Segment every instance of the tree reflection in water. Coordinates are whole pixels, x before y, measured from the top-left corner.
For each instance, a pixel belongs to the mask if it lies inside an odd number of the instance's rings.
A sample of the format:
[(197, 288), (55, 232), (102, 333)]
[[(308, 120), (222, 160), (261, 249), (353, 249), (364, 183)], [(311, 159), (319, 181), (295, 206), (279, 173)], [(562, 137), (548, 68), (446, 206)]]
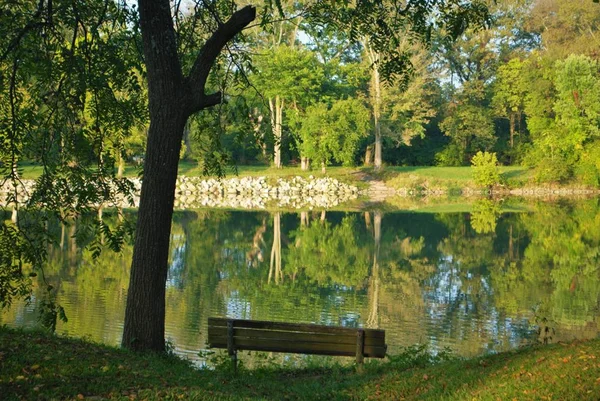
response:
[[(434, 214), (366, 212), (360, 213), (302, 211), (297, 214), (256, 212), (194, 211), (177, 213), (173, 222), (170, 271), (167, 292), (167, 335), (181, 353), (194, 356), (205, 340), (207, 317), (234, 314), (238, 317), (381, 328), (385, 329), (391, 352), (401, 346), (427, 342), (437, 350), (448, 345), (459, 354), (467, 356), (514, 347), (537, 338), (535, 323), (543, 321), (557, 332), (551, 340), (596, 337), (599, 333), (598, 322), (600, 294), (600, 208), (597, 200), (526, 205), (528, 212), (503, 213), (500, 205), (488, 200), (473, 205), (473, 213)], [(96, 259), (78, 243), (77, 222), (51, 223), (58, 241), (49, 248), (46, 277), (57, 289), (57, 301), (64, 306), (70, 321), (58, 324), (57, 332), (119, 344), (132, 248), (127, 244), (120, 255), (105, 251)], [(25, 326), (36, 324), (35, 306), (39, 299), (34, 296), (32, 306), (18, 305), (0, 315), (2, 324)], [(103, 220), (108, 224), (119, 219), (119, 213), (104, 209)]]

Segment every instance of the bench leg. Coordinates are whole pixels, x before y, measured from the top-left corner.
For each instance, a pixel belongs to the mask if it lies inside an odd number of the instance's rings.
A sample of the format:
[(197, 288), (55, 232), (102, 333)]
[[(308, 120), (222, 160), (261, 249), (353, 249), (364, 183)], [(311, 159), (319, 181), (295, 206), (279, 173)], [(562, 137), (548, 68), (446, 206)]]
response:
[(363, 368), (364, 356), (364, 330), (362, 329), (358, 329), (357, 334), (356, 356), (356, 360), (357, 366), (359, 372), (362, 372)]
[(230, 320), (227, 322), (227, 326), (228, 338), (227, 345), (228, 353), (231, 358), (233, 366), (234, 373), (237, 372), (237, 350), (235, 349), (234, 338), (234, 331), (233, 322), (234, 321)]

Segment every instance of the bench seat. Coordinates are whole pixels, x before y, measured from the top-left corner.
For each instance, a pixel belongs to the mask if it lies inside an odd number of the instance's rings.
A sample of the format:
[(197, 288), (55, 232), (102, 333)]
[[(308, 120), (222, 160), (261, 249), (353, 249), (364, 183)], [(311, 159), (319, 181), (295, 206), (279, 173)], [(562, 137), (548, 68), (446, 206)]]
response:
[(323, 325), (290, 323), (221, 318), (208, 318), (208, 345), (212, 348), (222, 348), (227, 349), (235, 364), (237, 350), (243, 350), (311, 354), (337, 356), (355, 356), (357, 363), (362, 364), (364, 357), (384, 358), (386, 353), (385, 330), (327, 326)]

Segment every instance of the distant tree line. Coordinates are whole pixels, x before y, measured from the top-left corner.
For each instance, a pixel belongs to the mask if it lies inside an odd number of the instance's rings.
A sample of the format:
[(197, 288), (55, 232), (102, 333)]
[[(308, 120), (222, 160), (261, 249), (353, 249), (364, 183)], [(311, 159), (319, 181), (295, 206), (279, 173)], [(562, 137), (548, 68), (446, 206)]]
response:
[[(432, 33), (430, 47), (407, 40), (396, 44), (410, 62), (410, 68), (394, 81), (384, 81), (379, 74), (380, 56), (370, 46), (368, 38), (353, 43), (349, 34), (325, 24), (315, 26), (299, 18), (279, 23), (272, 32), (250, 30), (253, 68), (241, 83), (230, 88), (227, 100), (218, 113), (206, 112), (189, 125), (191, 137), (184, 157), (204, 163), (216, 155), (203, 152), (206, 137), (217, 128), (220, 133), (221, 157), (243, 164), (269, 163), (278, 167), (297, 164), (305, 168), (320, 168), (328, 164), (361, 165), (430, 165), (453, 166), (469, 165), (472, 157), (479, 151), (495, 152), (501, 164), (534, 166), (536, 179), (542, 182), (557, 182), (575, 179), (589, 185), (600, 185), (600, 147), (598, 132), (600, 100), (600, 78), (598, 66), (598, 30), (600, 26), (600, 6), (585, 0), (508, 0), (492, 5), (490, 29), (469, 29), (455, 41), (449, 41), (442, 30)], [(297, 2), (289, 2), (289, 8), (300, 7)]]

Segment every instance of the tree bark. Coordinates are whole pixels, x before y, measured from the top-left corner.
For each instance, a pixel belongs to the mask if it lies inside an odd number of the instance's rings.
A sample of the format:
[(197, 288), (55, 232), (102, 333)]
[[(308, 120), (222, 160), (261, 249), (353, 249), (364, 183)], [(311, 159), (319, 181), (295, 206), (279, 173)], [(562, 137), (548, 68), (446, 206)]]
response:
[(119, 151), (118, 156), (118, 163), (117, 178), (120, 179), (123, 177), (125, 165), (125, 161), (121, 153)]
[(374, 65), (372, 70), (373, 72), (374, 99), (373, 112), (375, 131), (374, 167), (376, 171), (382, 168), (382, 148), (381, 125), (380, 121), (381, 113), (381, 87), (380, 76), (377, 65)]
[[(371, 64), (371, 77), (370, 88), (369, 88), (371, 100), (375, 135), (374, 154), (374, 166), (375, 170), (379, 170), (382, 166), (382, 153), (381, 118), (381, 104), (382, 100), (381, 87), (381, 81), (379, 69), (380, 54), (372, 49), (366, 37), (363, 41), (363, 45), (367, 54), (368, 59)], [(365, 165), (369, 165), (370, 159), (368, 162), (366, 156), (365, 161)]]
[(276, 96), (275, 99), (269, 98), (269, 103), (271, 115), (271, 120), (272, 130), (274, 137), (274, 164), (276, 168), (282, 168), (281, 154), (282, 134), (282, 112), (284, 105), (284, 100), (280, 96)]
[(169, 0), (138, 0), (145, 61), (147, 70), (150, 119), (136, 233), (125, 317), (122, 346), (136, 350), (152, 350), (161, 352), (165, 350), (164, 332), (165, 326), (165, 288), (168, 269), (168, 254), (178, 163), (185, 124), (191, 114), (219, 103), (222, 97), (220, 93), (206, 95), (204, 91), (209, 72), (216, 58), (226, 44), (256, 17), (255, 9), (249, 6), (236, 11), (226, 23), (220, 25), (205, 43), (198, 55), (188, 77), (183, 76), (177, 52), (176, 40)]
[(511, 149), (514, 148), (514, 141), (515, 125), (516, 116), (514, 112), (511, 112), (509, 120), (510, 141), (510, 145)]
[(302, 171), (306, 171), (310, 170), (310, 158), (302, 156), (301, 157), (301, 169)]
[(372, 156), (374, 144), (371, 144), (366, 147), (365, 153), (364, 166), (366, 167), (370, 167), (372, 164)]

